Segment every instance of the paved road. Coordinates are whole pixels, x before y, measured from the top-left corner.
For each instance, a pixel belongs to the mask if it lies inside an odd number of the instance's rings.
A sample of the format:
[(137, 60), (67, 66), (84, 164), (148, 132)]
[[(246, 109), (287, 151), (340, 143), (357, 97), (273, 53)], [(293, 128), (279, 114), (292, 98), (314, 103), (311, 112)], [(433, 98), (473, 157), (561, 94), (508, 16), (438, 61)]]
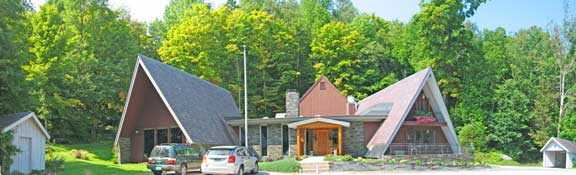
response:
[[(357, 171), (335, 172), (330, 172), (320, 173), (320, 175), (375, 175), (405, 175), (409, 174), (424, 175), (424, 174), (429, 175), (483, 175), (487, 174), (492, 175), (576, 175), (576, 169), (559, 169), (553, 168), (531, 167), (522, 167), (502, 166), (484, 169), (470, 170), (438, 170), (416, 171)], [(262, 172), (258, 175), (294, 175), (298, 174), (305, 175), (314, 175), (314, 173), (274, 173)], [(199, 172), (193, 172), (188, 175), (199, 174)]]

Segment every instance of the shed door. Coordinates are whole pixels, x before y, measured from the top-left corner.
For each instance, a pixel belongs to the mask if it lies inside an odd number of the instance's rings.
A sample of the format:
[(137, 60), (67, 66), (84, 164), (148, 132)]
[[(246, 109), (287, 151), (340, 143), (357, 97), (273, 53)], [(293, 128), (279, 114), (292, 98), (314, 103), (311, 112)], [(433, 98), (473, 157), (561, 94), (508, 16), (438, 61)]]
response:
[(554, 167), (557, 168), (566, 168), (566, 152), (560, 151), (555, 151), (554, 154), (555, 152), (555, 156)]
[(31, 149), (31, 138), (29, 137), (19, 137), (17, 146), (20, 151), (17, 156), (15, 164), (16, 166), (17, 171), (19, 171), (25, 173), (29, 173), (31, 170), (31, 163), (32, 158)]

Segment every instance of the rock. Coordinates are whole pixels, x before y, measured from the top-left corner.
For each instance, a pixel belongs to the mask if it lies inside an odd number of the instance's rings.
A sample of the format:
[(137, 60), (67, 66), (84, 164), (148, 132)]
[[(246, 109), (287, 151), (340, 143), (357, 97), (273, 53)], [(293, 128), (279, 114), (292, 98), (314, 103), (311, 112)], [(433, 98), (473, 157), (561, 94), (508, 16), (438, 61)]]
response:
[(501, 158), (504, 160), (513, 160), (511, 157), (505, 154), (501, 154)]

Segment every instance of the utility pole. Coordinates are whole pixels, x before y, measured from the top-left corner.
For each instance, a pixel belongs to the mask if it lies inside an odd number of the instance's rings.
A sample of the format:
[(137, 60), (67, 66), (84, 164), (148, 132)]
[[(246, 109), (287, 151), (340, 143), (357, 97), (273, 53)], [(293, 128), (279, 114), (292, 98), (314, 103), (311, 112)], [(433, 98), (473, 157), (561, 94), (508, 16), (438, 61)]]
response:
[(243, 45), (244, 51), (243, 55), (244, 55), (243, 59), (244, 73), (244, 112), (245, 124), (244, 128), (245, 146), (248, 147), (248, 124), (248, 95), (247, 90), (248, 92), (247, 85), (247, 62), (246, 45)]

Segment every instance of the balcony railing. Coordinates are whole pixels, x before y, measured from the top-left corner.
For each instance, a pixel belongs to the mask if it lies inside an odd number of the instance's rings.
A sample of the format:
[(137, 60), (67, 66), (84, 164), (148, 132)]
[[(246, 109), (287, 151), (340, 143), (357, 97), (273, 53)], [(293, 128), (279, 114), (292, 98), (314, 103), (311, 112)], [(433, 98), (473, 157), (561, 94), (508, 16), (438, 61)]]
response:
[(447, 144), (419, 144), (413, 143), (415, 144), (407, 143), (397, 143), (395, 144), (391, 144), (389, 148), (389, 154), (394, 155), (412, 155), (433, 154), (451, 154), (453, 149), (451, 145)]

